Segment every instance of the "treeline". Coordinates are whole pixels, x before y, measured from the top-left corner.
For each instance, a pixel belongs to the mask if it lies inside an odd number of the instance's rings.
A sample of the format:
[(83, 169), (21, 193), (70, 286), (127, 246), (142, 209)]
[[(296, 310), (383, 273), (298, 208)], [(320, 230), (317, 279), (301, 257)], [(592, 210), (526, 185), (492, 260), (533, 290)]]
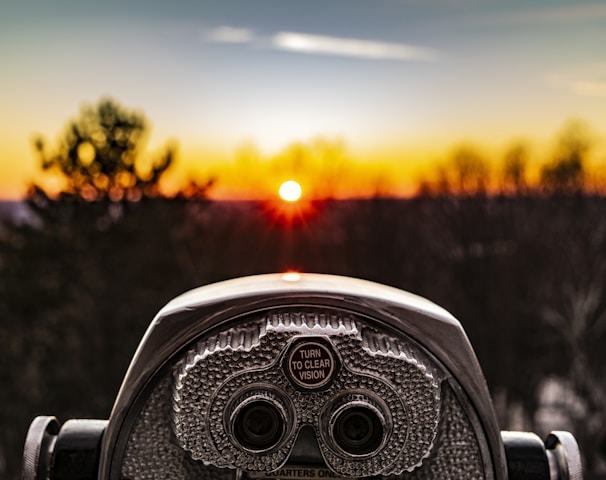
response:
[(257, 190), (257, 194), (269, 190), (267, 178), (300, 179), (308, 196), (316, 199), (345, 198), (392, 197), (396, 196), (483, 195), (572, 194), (576, 193), (603, 194), (606, 189), (606, 153), (604, 141), (592, 132), (589, 126), (580, 120), (569, 120), (554, 136), (551, 142), (538, 148), (529, 141), (520, 140), (510, 143), (504, 150), (483, 148), (471, 142), (460, 143), (437, 159), (412, 157), (404, 153), (389, 162), (382, 162), (380, 158), (353, 159), (344, 140), (319, 137), (303, 142), (292, 142), (274, 156), (265, 156), (251, 143), (236, 151), (235, 171), (226, 170), (230, 180), (238, 175)]
[(529, 143), (522, 141), (514, 142), (500, 155), (487, 156), (470, 144), (461, 145), (455, 148), (447, 160), (437, 165), (434, 173), (420, 182), (418, 193), (424, 195), (454, 194), (458, 195), (483, 194), (526, 195), (531, 193), (539, 194), (603, 193), (606, 186), (606, 159), (602, 159), (602, 163), (592, 164), (591, 159), (595, 142), (588, 126), (580, 120), (572, 120), (565, 124), (561, 131), (557, 134), (549, 156), (538, 160)]
[[(41, 170), (58, 186), (53, 193), (54, 197), (76, 197), (92, 202), (108, 199), (114, 201), (137, 201), (144, 197), (166, 196), (162, 188), (163, 180), (176, 163), (176, 144), (168, 142), (159, 154), (151, 155), (144, 151), (149, 123), (142, 113), (125, 108), (111, 98), (104, 98), (95, 105), (84, 105), (78, 116), (67, 124), (56, 145), (49, 148), (42, 137), (36, 137), (34, 144)], [(571, 194), (576, 193), (603, 194), (606, 188), (606, 157), (598, 138), (582, 120), (571, 120), (556, 134), (553, 141), (539, 151), (529, 142), (518, 140), (501, 152), (484, 150), (472, 143), (457, 145), (439, 161), (423, 161), (424, 169), (406, 180), (410, 184), (416, 182), (415, 195), (494, 195)], [(344, 140), (318, 137), (305, 142), (293, 142), (275, 155), (266, 158), (252, 142), (242, 146), (235, 152), (235, 163), (225, 166), (223, 173), (230, 177), (229, 181), (240, 178), (242, 195), (260, 196), (276, 190), (273, 179), (295, 179), (302, 182), (306, 196), (313, 199), (350, 198), (357, 195), (387, 197), (402, 193), (404, 188), (401, 170), (407, 163), (418, 164), (419, 159), (402, 157), (400, 165), (376, 163), (374, 158), (362, 163), (351, 158)], [(185, 198), (206, 197), (216, 179), (210, 174), (208, 178), (191, 178), (171, 195)], [(33, 184), (31, 189), (47, 193), (45, 186)]]

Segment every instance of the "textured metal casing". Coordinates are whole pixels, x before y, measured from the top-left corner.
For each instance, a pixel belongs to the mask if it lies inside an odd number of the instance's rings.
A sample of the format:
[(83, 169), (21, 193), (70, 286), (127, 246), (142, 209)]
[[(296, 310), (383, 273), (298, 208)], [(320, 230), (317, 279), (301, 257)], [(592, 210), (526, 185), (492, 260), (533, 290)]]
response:
[(491, 401), (483, 375), (471, 346), (459, 322), (445, 310), (423, 298), (392, 288), (370, 282), (337, 276), (306, 274), (288, 276), (276, 274), (242, 278), (199, 288), (174, 299), (161, 310), (150, 325), (133, 359), (115, 403), (103, 441), (100, 464), (99, 479), (119, 478), (120, 465), (112, 460), (120, 456), (126, 447), (127, 435), (145, 392), (156, 375), (175, 362), (176, 357), (183, 349), (211, 331), (217, 331), (245, 315), (279, 307), (332, 308), (371, 318), (395, 334), (400, 333), (412, 338), (441, 363), (463, 391), (458, 393), (468, 400), (467, 407), (472, 409), (487, 440), (486, 453), (492, 460), (494, 471), (487, 474), (487, 478), (506, 479), (505, 457)]

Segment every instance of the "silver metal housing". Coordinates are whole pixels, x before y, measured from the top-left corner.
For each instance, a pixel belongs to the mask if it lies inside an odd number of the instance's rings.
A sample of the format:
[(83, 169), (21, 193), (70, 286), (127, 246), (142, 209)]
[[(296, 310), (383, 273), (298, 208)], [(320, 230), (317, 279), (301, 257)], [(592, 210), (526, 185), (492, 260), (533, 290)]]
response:
[[(99, 479), (168, 477), (234, 479), (243, 471), (258, 479), (288, 464), (290, 453), (297, 449), (298, 433), (313, 427), (324, 464), (341, 476), (352, 478), (375, 475), (397, 478), (506, 478), (505, 456), (488, 389), (473, 350), (459, 322), (446, 311), (423, 298), (379, 284), (344, 277), (308, 274), (252, 276), (199, 288), (174, 299), (160, 311), (148, 329), (129, 368), (111, 414), (102, 444)], [(385, 422), (390, 436), (375, 455), (350, 458), (333, 448), (322, 432), (321, 411), (342, 391), (369, 392), (368, 397), (389, 409)], [(229, 425), (224, 423), (224, 416), (242, 390), (270, 385), (278, 392), (272, 398), (289, 419), (284, 442), (269, 452), (242, 452), (235, 447)], [(332, 381), (308, 390), (294, 384), (284, 372), (282, 360), (296, 339), (321, 337), (331, 343), (341, 365)], [(168, 469), (155, 476), (150, 473), (160, 468)]]

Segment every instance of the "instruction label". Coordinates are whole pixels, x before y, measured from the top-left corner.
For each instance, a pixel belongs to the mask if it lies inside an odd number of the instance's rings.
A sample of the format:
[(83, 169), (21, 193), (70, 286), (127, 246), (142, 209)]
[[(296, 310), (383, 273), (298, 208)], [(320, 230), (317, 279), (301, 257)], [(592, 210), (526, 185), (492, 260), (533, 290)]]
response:
[[(294, 382), (305, 388), (317, 388), (322, 386), (331, 380), (335, 367), (334, 353), (330, 351), (328, 347), (321, 343), (313, 341), (306, 341), (298, 344), (292, 349), (288, 358), (288, 367), (290, 375)], [(307, 477), (310, 478), (324, 478), (322, 477)], [(328, 478), (336, 478), (334, 477), (325, 477)]]

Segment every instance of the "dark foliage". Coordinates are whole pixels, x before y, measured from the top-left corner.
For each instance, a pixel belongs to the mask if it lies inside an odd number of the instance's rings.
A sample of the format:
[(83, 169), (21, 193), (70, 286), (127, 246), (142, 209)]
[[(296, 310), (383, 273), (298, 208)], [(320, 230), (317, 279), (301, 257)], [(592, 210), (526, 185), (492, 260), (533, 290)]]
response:
[[(283, 213), (256, 203), (209, 202), (200, 200), (149, 198), (136, 202), (47, 201), (47, 205), (36, 214), (38, 222), (7, 227), (0, 243), (0, 376), (3, 387), (0, 393), (0, 455), (8, 462), (0, 478), (16, 478), (27, 425), (36, 414), (57, 414), (61, 420), (74, 417), (107, 418), (122, 377), (146, 326), (167, 300), (189, 288), (228, 278), (295, 268), (304, 271), (350, 275), (393, 285), (425, 296), (448, 309), (461, 320), (475, 348), (492, 392), (507, 391), (507, 405), (523, 404), (528, 428), (533, 428), (539, 385), (552, 375), (569, 380), (589, 413), (574, 425), (591, 472), (599, 463), (600, 432), (589, 424), (601, 425), (606, 417), (606, 354), (603, 348), (606, 336), (606, 198), (585, 196), (439, 197), (402, 200), (335, 201), (312, 204), (306, 215), (278, 218)], [(506, 407), (499, 410), (503, 428), (510, 427)]]
[(50, 153), (46, 151), (44, 142), (40, 137), (34, 142), (40, 158), (41, 167), (45, 170), (58, 175), (63, 184), (61, 192), (62, 196), (74, 196), (91, 201), (106, 199), (119, 200), (126, 197), (132, 200), (137, 200), (144, 196), (153, 197), (158, 195), (158, 187), (160, 178), (171, 165), (173, 158), (173, 151), (169, 147), (166, 154), (153, 160), (147, 159), (140, 154), (147, 128), (147, 121), (143, 115), (126, 109), (111, 99), (103, 99), (95, 106), (85, 106), (77, 119), (70, 122), (54, 151)]

